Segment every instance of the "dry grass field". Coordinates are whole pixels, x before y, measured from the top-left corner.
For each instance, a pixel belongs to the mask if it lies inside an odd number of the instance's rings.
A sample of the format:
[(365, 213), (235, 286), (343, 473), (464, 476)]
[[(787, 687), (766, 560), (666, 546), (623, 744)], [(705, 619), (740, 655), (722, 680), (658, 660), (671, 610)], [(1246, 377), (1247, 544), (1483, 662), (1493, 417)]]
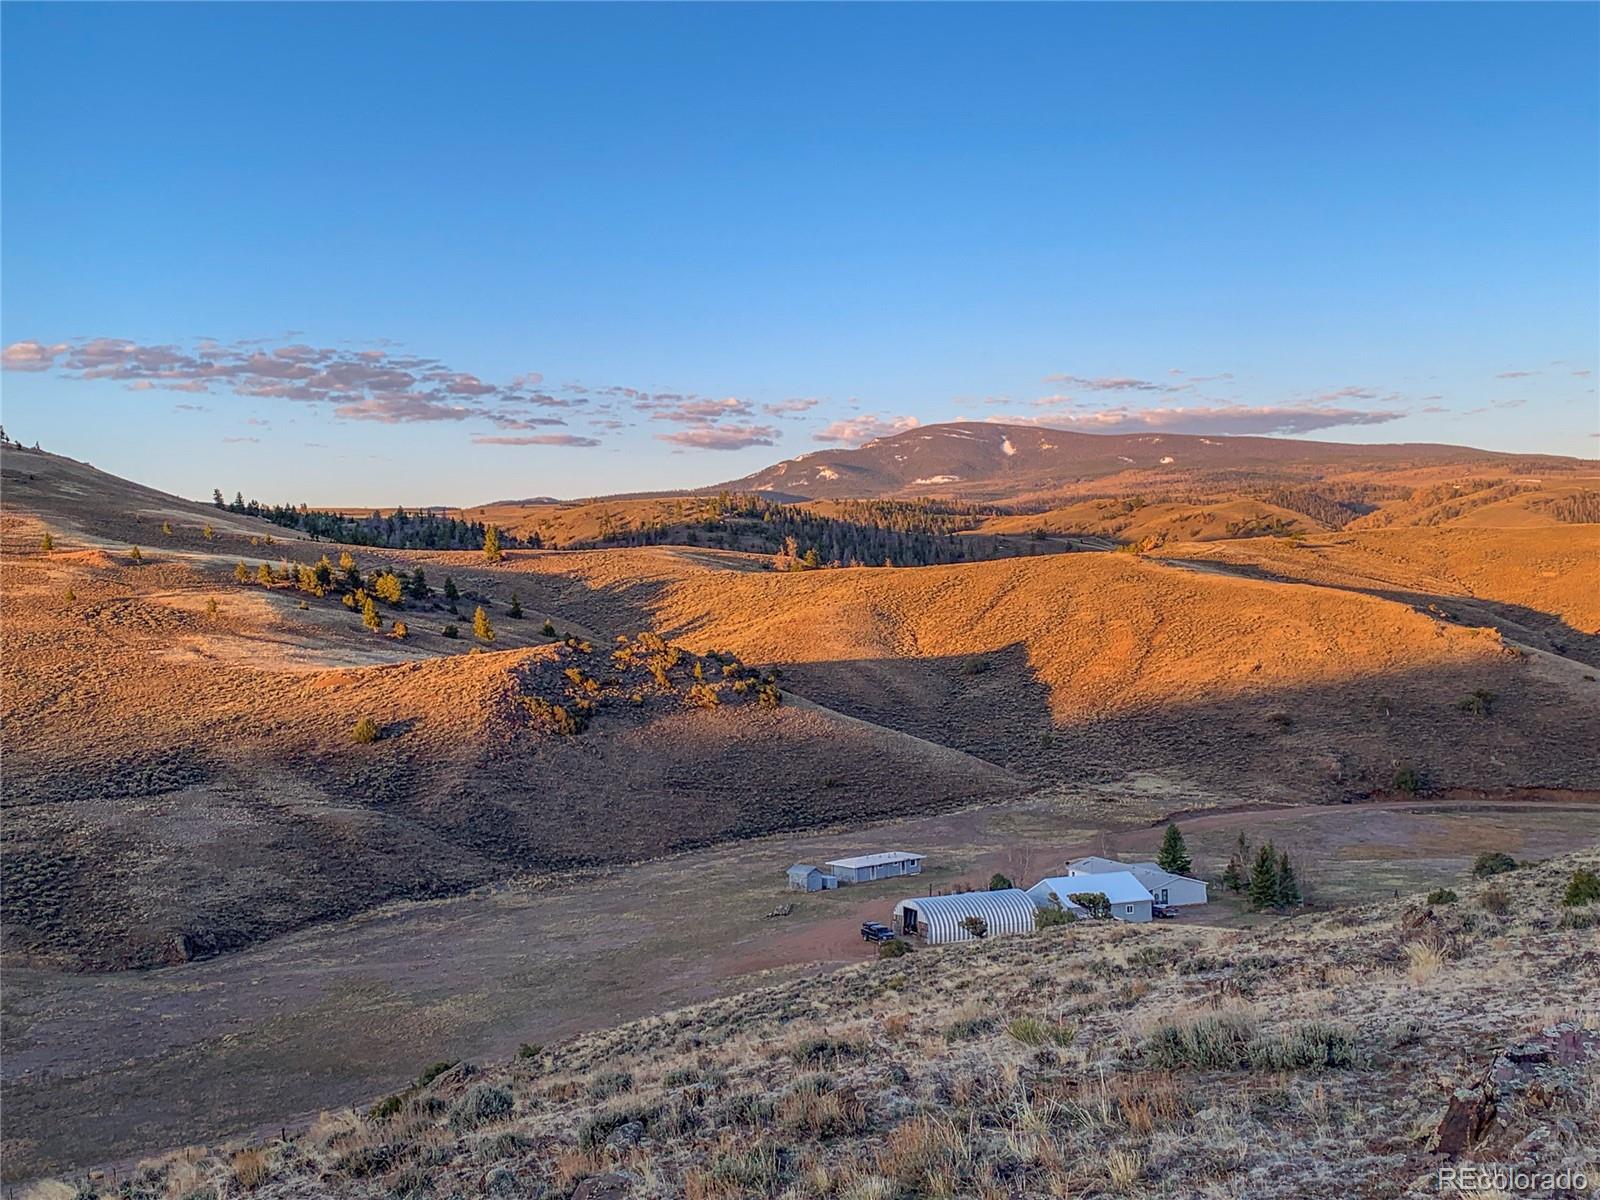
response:
[[(1365, 1197), (1439, 1194), (1439, 1168), (1495, 1163), (1551, 1172), (1600, 1173), (1600, 1043), (1592, 987), (1597, 935), (1593, 909), (1562, 904), (1572, 872), (1600, 864), (1591, 852), (1455, 888), (1450, 895), (1367, 904), (1243, 930), (1091, 923), (945, 948), (770, 987), (548, 1046), (529, 1044), (507, 1063), (443, 1061), (370, 1109), (327, 1111), (303, 1133), (186, 1149), (147, 1159), (102, 1184), (132, 1198), (248, 1194), (272, 1197), (434, 1195), (683, 1198), (1102, 1197), (1135, 1195)], [(1534, 1186), (1517, 1194), (1555, 1196), (1560, 1189)]]

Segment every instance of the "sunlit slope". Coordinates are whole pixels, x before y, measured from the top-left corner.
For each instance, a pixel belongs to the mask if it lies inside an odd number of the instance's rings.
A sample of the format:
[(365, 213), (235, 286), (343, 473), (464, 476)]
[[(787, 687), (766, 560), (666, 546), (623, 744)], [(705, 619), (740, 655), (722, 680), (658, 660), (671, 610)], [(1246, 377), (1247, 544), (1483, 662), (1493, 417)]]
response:
[[(1399, 602), (1348, 591), (1256, 580), (1117, 554), (1077, 554), (926, 569), (708, 575), (691, 581), (615, 579), (598, 590), (649, 612), (658, 627), (698, 649), (718, 647), (784, 665), (795, 687), (835, 708), (960, 748), (1048, 780), (1116, 779), (1153, 767), (1206, 793), (1222, 788), (1242, 796), (1335, 796), (1390, 786), (1404, 765), (1427, 771), (1437, 782), (1464, 785), (1592, 783), (1599, 691), (1577, 664), (1522, 652), (1491, 628), (1466, 627)], [(1486, 715), (1472, 696), (1492, 694)], [(1552, 740), (1572, 752), (1549, 755)]]
[(1159, 554), (1270, 577), (1403, 597), (1470, 623), (1495, 623), (1516, 640), (1595, 663), (1600, 660), (1600, 524), (1553, 524), (1520, 528), (1396, 528), (1317, 535), (1295, 542), (1266, 538), (1161, 547)]

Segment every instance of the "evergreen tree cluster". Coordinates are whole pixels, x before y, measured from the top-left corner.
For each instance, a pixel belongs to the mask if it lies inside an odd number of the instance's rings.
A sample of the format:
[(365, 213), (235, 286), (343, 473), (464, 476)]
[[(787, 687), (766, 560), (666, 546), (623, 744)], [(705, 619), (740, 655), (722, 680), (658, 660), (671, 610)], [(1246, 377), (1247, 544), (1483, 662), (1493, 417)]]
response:
[(776, 569), (793, 570), (850, 566), (922, 566), (1041, 553), (1036, 539), (1014, 536), (960, 535), (999, 513), (997, 509), (970, 504), (928, 500), (850, 500), (837, 502), (838, 516), (823, 514), (808, 508), (778, 503), (760, 496), (725, 492), (712, 497), (690, 497), (672, 502), (663, 513), (642, 524), (631, 523), (613, 513), (602, 512), (599, 536), (570, 543), (575, 548), (669, 544), (709, 545), (725, 549), (774, 554)]
[(1280, 909), (1298, 906), (1303, 903), (1303, 895), (1293, 863), (1287, 852), (1278, 850), (1269, 839), (1252, 853), (1245, 834), (1241, 831), (1229, 862), (1220, 879), (1221, 884), (1237, 894), (1244, 894), (1254, 909)]
[(492, 545), (493, 555), (489, 561), (498, 561), (503, 549), (538, 548), (540, 543), (536, 533), (522, 540), (495, 529), (480, 522), (470, 522), (427, 511), (409, 512), (399, 506), (389, 515), (375, 510), (367, 517), (359, 518), (301, 505), (265, 505), (254, 499), (247, 501), (238, 492), (230, 503), (219, 489), (213, 491), (212, 504), (226, 511), (260, 518), (290, 529), (300, 530), (316, 539), (368, 546), (406, 549), (483, 550)]
[(1381, 501), (1408, 498), (1412, 490), (1404, 486), (1325, 482), (1314, 486), (1279, 486), (1251, 492), (1254, 499), (1307, 516), (1333, 529), (1342, 529), (1352, 521), (1376, 510)]
[(1600, 490), (1585, 489), (1541, 502), (1538, 507), (1552, 516), (1557, 522), (1573, 524), (1600, 524)]

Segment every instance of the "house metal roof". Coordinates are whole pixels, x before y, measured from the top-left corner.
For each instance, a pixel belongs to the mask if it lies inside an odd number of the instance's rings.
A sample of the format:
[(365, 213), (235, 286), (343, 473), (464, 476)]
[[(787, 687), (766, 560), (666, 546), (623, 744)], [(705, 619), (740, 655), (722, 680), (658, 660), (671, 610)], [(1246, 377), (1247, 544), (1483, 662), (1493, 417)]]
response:
[(1153, 900), (1150, 891), (1128, 870), (1092, 872), (1087, 875), (1051, 877), (1042, 880), (1029, 890), (1031, 894), (1041, 889), (1056, 892), (1064, 902), (1074, 893), (1102, 893), (1110, 903), (1131, 903)]
[(1191, 882), (1204, 882), (1166, 871), (1153, 861), (1144, 861), (1125, 863), (1097, 856), (1090, 856), (1068, 862), (1069, 870), (1096, 876), (1108, 873), (1119, 872), (1131, 873), (1147, 886), (1159, 886), (1167, 884), (1174, 880), (1185, 880)]
[(926, 855), (900, 851), (887, 851), (827, 861), (827, 866), (854, 869), (887, 864), (895, 862), (925, 859)]

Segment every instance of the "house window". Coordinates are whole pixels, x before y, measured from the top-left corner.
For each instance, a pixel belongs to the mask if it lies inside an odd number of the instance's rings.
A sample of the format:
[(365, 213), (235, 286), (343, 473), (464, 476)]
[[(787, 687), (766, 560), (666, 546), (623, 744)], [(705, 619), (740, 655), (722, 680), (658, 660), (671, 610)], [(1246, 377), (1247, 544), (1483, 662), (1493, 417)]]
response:
[(1135, 906), (1131, 904), (1125, 906), (1125, 913), (1129, 915), (1133, 914), (1135, 910)]

